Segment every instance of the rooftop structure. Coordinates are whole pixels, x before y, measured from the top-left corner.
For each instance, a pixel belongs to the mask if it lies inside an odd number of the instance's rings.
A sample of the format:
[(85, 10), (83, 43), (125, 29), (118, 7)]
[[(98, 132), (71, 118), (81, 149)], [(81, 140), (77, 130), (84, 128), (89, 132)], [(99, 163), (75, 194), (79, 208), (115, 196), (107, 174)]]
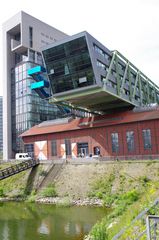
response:
[(86, 110), (87, 111), (95, 113), (107, 113), (115, 109), (130, 109), (136, 106), (145, 106), (154, 103), (159, 103), (159, 87), (154, 83), (127, 59), (117, 51), (111, 51), (104, 46), (94, 38), (88, 32), (84, 32), (68, 37), (50, 45), (46, 46), (42, 52), (44, 59), (48, 76), (53, 94), (49, 102)]

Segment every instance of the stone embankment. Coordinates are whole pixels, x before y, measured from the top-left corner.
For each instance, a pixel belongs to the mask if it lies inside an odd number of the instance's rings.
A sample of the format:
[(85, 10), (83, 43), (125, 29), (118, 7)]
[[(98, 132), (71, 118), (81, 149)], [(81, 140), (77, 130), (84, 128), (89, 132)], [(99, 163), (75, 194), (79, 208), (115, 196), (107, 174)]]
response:
[(90, 199), (88, 198), (84, 199), (72, 200), (66, 197), (62, 198), (58, 197), (49, 197), (45, 198), (40, 198), (35, 201), (39, 203), (49, 204), (66, 205), (84, 206), (95, 206), (102, 207), (103, 205), (102, 201), (99, 199)]

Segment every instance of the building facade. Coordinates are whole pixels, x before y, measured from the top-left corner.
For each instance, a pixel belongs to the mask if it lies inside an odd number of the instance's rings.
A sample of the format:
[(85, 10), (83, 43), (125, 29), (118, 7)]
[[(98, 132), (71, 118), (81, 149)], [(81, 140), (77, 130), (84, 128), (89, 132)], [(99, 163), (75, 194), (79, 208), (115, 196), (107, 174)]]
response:
[(3, 152), (3, 98), (4, 97), (0, 96), (0, 152)]
[(35, 158), (44, 159), (55, 159), (76, 158), (79, 156), (84, 156), (88, 157), (94, 155), (99, 155), (105, 158), (122, 158), (133, 159), (131, 158), (140, 159), (145, 158), (150, 159), (155, 158), (159, 158), (159, 133), (155, 130), (159, 128), (159, 108), (154, 110), (152, 110), (141, 112), (127, 111), (119, 113), (106, 115), (87, 118), (68, 119), (63, 122), (54, 121), (52, 122), (46, 122), (34, 127), (22, 134), (22, 137), (25, 144), (34, 144), (34, 152)]
[[(40, 49), (46, 45), (64, 38), (66, 34), (21, 11), (16, 15), (3, 24), (3, 45), (4, 53), (3, 51), (4, 86), (3, 117), (4, 123), (3, 127), (4, 139), (4, 146), (3, 153), (4, 159), (13, 158), (16, 152), (25, 151), (22, 141), (18, 137), (21, 133), (38, 123), (42, 122), (42, 121), (61, 117), (63, 113), (57, 106), (51, 105), (46, 101), (40, 98), (30, 87), (30, 83), (34, 80), (27, 74), (27, 70), (38, 65), (43, 66), (43, 61)], [(31, 145), (27, 148), (32, 149)]]
[(48, 76), (53, 94), (52, 102), (58, 102), (73, 105), (76, 107), (86, 109), (91, 112), (97, 112), (103, 114), (112, 112), (116, 109), (131, 109), (136, 106), (137, 107), (148, 105), (152, 103), (159, 103), (159, 87), (154, 83), (132, 63), (116, 50), (112, 51), (107, 48), (87, 32), (83, 32), (69, 37), (45, 47), (43, 51), (42, 50)]

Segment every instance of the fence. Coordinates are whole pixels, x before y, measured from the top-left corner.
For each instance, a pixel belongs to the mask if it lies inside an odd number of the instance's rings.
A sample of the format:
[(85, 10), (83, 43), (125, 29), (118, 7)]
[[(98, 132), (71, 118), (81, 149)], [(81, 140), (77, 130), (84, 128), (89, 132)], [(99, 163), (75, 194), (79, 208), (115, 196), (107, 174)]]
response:
[[(112, 240), (124, 239), (124, 235), (126, 231), (128, 231), (131, 227), (133, 230), (133, 226), (135, 228), (134, 233), (133, 231), (134, 235), (131, 239), (138, 240), (143, 239), (144, 235), (147, 239), (148, 240), (155, 240), (159, 239), (159, 232), (156, 224), (157, 220), (158, 217), (155, 217), (155, 215), (148, 215), (152, 213), (154, 214), (159, 213), (159, 199), (156, 199), (152, 205), (148, 208), (143, 211), (133, 220), (129, 226), (122, 229), (119, 233), (114, 236)], [(151, 225), (150, 220), (154, 219), (152, 220), (154, 221)], [(136, 225), (141, 225), (141, 229)], [(153, 238), (152, 239), (156, 234), (157, 238)], [(150, 235), (151, 238), (149, 238)], [(148, 228), (149, 226), (149, 230)], [(144, 227), (144, 231), (143, 229)], [(132, 236), (128, 236), (130, 237)]]

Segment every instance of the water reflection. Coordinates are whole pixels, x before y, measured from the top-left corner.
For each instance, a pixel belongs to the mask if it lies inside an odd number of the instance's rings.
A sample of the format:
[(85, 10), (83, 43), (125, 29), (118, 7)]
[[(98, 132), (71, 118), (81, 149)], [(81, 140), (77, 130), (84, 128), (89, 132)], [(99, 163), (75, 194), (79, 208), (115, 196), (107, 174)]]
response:
[(40, 234), (44, 234), (49, 235), (50, 233), (50, 232), (49, 228), (45, 222), (46, 221), (42, 221), (41, 225), (38, 230), (38, 231)]
[(43, 240), (79, 240), (83, 239), (84, 235), (88, 233), (93, 225), (99, 220), (107, 214), (107, 210), (102, 208), (82, 207), (69, 207), (71, 208), (58, 207), (50, 205), (27, 204), (23, 203), (5, 203), (0, 205), (0, 240), (36, 240), (34, 239)]
[(4, 226), (2, 236), (3, 236), (3, 240), (9, 240), (9, 230), (7, 222), (4, 224)]

